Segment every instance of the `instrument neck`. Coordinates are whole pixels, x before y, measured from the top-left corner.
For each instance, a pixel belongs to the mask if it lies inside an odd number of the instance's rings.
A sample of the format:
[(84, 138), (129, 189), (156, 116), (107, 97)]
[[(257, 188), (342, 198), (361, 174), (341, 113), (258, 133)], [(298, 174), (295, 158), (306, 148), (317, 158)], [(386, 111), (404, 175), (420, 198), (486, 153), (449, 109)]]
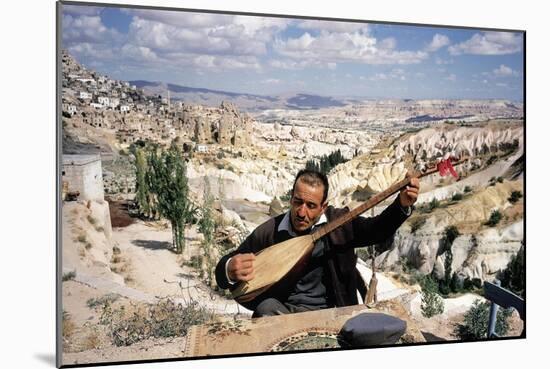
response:
[(395, 183), (385, 190), (378, 193), (365, 202), (349, 212), (322, 226), (312, 233), (312, 235), (314, 242), (339, 227), (349, 222), (369, 209), (377, 205), (392, 195), (408, 185), (413, 177), (420, 178), (434, 173), (439, 170), (436, 168), (431, 168), (422, 173), (418, 172), (414, 173), (412, 177), (407, 177), (400, 181)]

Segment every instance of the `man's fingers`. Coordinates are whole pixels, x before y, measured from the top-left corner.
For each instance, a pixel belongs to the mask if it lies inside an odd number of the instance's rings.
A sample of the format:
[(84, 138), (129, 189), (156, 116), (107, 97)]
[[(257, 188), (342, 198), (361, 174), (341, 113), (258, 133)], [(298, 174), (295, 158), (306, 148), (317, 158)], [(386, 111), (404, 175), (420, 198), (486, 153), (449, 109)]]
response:
[(238, 271), (240, 272), (237, 275), (237, 279), (243, 281), (247, 281), (251, 280), (254, 276), (255, 274), (252, 268), (247, 270)]
[(248, 253), (244, 254), (239, 254), (236, 258), (241, 261), (251, 261), (255, 260), (255, 255), (252, 253)]
[(254, 268), (252, 266), (247, 268), (242, 268), (237, 271), (237, 275), (238, 274), (244, 275), (252, 273), (254, 270)]
[(418, 194), (419, 190), (417, 188), (409, 187), (405, 189), (405, 192), (408, 193), (413, 193)]
[(252, 268), (253, 264), (253, 262), (251, 261), (243, 261), (245, 262), (240, 262), (238, 265), (238, 269)]
[(254, 275), (256, 274), (252, 273), (245, 276), (243, 276), (239, 279), (246, 282), (247, 281), (253, 280), (252, 279), (256, 276)]

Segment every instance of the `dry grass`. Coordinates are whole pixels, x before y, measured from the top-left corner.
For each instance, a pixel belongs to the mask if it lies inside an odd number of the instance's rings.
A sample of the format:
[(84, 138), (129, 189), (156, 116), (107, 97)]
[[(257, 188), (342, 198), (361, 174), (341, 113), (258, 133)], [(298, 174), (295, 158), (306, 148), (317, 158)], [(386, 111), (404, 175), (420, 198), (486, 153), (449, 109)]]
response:
[(106, 326), (112, 341), (117, 346), (128, 346), (151, 337), (159, 338), (164, 337), (181, 337), (186, 335), (189, 327), (196, 324), (200, 324), (212, 320), (214, 316), (211, 312), (204, 308), (193, 302), (185, 306), (175, 303), (169, 299), (163, 299), (154, 304), (140, 304), (117, 308), (114, 308), (109, 304), (104, 305), (99, 323)]
[(101, 340), (98, 332), (94, 329), (84, 338), (82, 343), (81, 344), (81, 349), (82, 351), (100, 348), (101, 346)]
[(76, 325), (72, 319), (69, 313), (65, 311), (63, 311), (62, 318), (62, 334), (65, 339), (68, 339), (75, 333), (76, 329)]

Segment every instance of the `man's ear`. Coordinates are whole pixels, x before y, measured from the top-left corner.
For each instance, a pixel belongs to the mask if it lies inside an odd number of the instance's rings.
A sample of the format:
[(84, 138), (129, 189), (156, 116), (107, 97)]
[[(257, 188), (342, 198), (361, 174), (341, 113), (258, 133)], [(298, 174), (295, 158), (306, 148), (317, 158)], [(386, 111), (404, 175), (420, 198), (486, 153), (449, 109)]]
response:
[(321, 206), (321, 214), (323, 214), (328, 206), (328, 201), (325, 201)]

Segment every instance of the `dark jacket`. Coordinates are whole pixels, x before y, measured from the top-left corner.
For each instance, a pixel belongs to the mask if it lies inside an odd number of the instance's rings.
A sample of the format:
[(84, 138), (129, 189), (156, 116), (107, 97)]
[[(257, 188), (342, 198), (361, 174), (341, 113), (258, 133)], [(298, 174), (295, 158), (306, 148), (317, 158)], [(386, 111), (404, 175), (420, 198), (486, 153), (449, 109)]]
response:
[[(327, 287), (331, 293), (330, 298), (336, 307), (358, 304), (357, 293), (358, 288), (364, 293), (356, 267), (357, 257), (353, 248), (382, 243), (391, 237), (408, 216), (400, 205), (397, 197), (383, 212), (376, 216), (368, 218), (358, 217), (328, 234), (325, 269), (325, 273), (329, 279), (329, 283)], [(256, 228), (236, 250), (221, 258), (216, 267), (216, 278), (219, 288), (226, 289), (231, 287), (227, 279), (225, 268), (227, 259), (238, 253), (256, 253), (263, 249), (293, 237), (285, 231), (277, 232), (279, 225), (284, 217), (284, 213), (265, 222)], [(350, 211), (347, 207), (339, 209), (330, 206), (326, 209), (325, 214), (329, 222)]]

